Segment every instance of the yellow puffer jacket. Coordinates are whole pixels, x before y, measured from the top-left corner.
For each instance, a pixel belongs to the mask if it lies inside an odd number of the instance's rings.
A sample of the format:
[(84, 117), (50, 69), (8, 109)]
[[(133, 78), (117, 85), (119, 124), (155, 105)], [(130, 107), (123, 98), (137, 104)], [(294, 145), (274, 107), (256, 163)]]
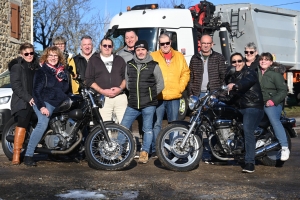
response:
[(160, 50), (151, 53), (151, 57), (152, 56), (154, 61), (158, 62), (161, 69), (164, 81), (165, 86), (162, 92), (158, 95), (158, 99), (161, 100), (169, 100), (176, 99), (180, 98), (188, 83), (190, 78), (190, 71), (188, 66), (184, 57), (180, 52), (176, 51), (171, 48), (172, 55), (171, 62), (168, 66), (166, 62), (162, 51)]
[[(79, 94), (79, 85), (76, 81), (72, 79), (71, 81), (72, 91), (73, 94)], [(73, 71), (75, 75), (76, 73), (76, 66), (73, 58), (68, 58), (68, 65), (73, 67)]]

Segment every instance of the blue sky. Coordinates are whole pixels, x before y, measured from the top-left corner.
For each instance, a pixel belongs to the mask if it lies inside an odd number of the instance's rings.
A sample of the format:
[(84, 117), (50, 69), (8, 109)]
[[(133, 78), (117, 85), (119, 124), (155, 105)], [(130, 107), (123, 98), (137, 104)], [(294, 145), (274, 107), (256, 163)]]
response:
[[(117, 14), (121, 11), (123, 12), (126, 11), (126, 7), (128, 6), (132, 7), (135, 5), (156, 3), (164, 0), (153, 0), (155, 1), (147, 0), (92, 0), (93, 6), (96, 9), (100, 9), (102, 13), (106, 13), (105, 12), (109, 13), (111, 17), (112, 17)], [(242, 3), (248, 3), (259, 4), (269, 6), (275, 6), (277, 7), (291, 9), (300, 11), (300, 0), (264, 0), (265, 1), (259, 0), (248, 0), (250, 1), (244, 0), (213, 0), (209, 1), (213, 3), (216, 5), (221, 4)], [(191, 6), (192, 5), (194, 5), (200, 2), (200, 0), (192, 0), (194, 1), (187, 0), (183, 0), (183, 2), (192, 2)], [(178, 4), (180, 4), (181, 0), (177, 0)], [(282, 4), (286, 4), (287, 5), (282, 5)], [(169, 0), (165, 0), (163, 1), (167, 1)], [(281, 5), (279, 6), (276, 5)]]

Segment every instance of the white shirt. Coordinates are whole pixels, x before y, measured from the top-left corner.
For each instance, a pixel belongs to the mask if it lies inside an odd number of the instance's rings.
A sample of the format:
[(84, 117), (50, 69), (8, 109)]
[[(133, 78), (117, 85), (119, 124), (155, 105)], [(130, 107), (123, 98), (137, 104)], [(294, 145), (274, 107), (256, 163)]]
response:
[(109, 73), (111, 73), (113, 61), (113, 55), (109, 56), (110, 57), (105, 57), (101, 55), (100, 55), (102, 60), (104, 63)]

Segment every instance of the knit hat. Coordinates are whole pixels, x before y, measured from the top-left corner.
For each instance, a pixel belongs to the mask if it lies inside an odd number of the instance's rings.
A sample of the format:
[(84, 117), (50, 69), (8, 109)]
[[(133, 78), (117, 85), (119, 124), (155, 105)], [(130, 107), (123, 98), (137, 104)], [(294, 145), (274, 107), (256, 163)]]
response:
[(148, 45), (147, 41), (143, 40), (140, 40), (136, 42), (134, 46), (134, 50), (136, 50), (138, 48), (143, 48), (147, 50), (148, 52)]

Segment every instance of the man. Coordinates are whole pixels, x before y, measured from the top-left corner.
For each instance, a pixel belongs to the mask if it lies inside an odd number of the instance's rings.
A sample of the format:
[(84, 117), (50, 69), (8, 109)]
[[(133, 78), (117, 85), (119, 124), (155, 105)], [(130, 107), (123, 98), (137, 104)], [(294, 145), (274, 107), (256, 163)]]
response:
[(187, 85), (190, 78), (190, 71), (188, 67), (185, 59), (183, 55), (179, 52), (171, 48), (171, 44), (172, 42), (169, 35), (165, 34), (161, 34), (159, 40), (160, 50), (151, 53), (154, 61), (158, 62), (162, 72), (164, 80), (164, 88), (161, 94), (158, 95), (158, 103), (156, 111), (156, 119), (153, 130), (154, 134), (152, 145), (152, 152), (156, 152), (155, 149), (155, 141), (157, 136), (161, 129), (163, 118), (166, 111), (168, 122), (172, 121), (177, 120), (179, 108), (180, 100), (182, 93), (185, 89)]
[[(85, 80), (85, 73), (87, 66), (87, 64), (90, 58), (93, 54), (93, 44), (92, 39), (90, 36), (86, 35), (81, 38), (81, 43), (80, 47), (81, 49), (81, 53), (80, 53), (73, 58), (70, 62), (69, 65), (73, 67), (73, 72), (77, 75), (75, 76), (80, 76), (81, 80)], [(73, 94), (79, 94), (79, 85), (73, 79), (72, 81), (72, 86)]]
[(203, 35), (200, 40), (201, 48), (200, 52), (193, 55), (191, 59), (189, 69), (190, 67), (190, 74), (189, 91), (189, 95), (199, 96), (203, 97), (208, 88), (207, 89), (208, 82), (209, 84), (210, 90), (214, 90), (219, 89), (222, 85), (225, 77), (227, 66), (224, 56), (212, 50), (213, 42), (213, 38), (209, 35)]
[(92, 56), (89, 60), (85, 74), (85, 79), (86, 85), (95, 89), (98, 93), (102, 94), (106, 97), (104, 107), (100, 109), (100, 113), (104, 121), (110, 121), (112, 118), (112, 113), (115, 112), (118, 121), (121, 122), (127, 106), (127, 96), (123, 92), (126, 86), (125, 79), (125, 70), (126, 64), (122, 57), (112, 54), (113, 45), (113, 41), (109, 38), (103, 38), (100, 43), (100, 54), (96, 54)]
[(117, 55), (121, 56), (125, 61), (126, 63), (131, 60), (133, 59), (134, 50), (134, 46), (137, 41), (138, 41), (138, 37), (135, 32), (134, 30), (127, 30), (125, 33), (125, 40), (126, 46), (117, 53)]
[(126, 86), (129, 92), (128, 106), (124, 115), (121, 125), (130, 128), (134, 121), (138, 116), (142, 114), (143, 122), (143, 131), (144, 133), (142, 149), (139, 158), (138, 162), (144, 164), (148, 162), (148, 156), (153, 138), (153, 118), (156, 108), (157, 102), (157, 94), (161, 93), (164, 87), (164, 83), (162, 74), (161, 70), (158, 65), (158, 63), (154, 61), (148, 52), (148, 43), (144, 40), (140, 40), (142, 41), (137, 41), (135, 45), (134, 44), (135, 53), (132, 60), (127, 63), (126, 72), (125, 71)]

